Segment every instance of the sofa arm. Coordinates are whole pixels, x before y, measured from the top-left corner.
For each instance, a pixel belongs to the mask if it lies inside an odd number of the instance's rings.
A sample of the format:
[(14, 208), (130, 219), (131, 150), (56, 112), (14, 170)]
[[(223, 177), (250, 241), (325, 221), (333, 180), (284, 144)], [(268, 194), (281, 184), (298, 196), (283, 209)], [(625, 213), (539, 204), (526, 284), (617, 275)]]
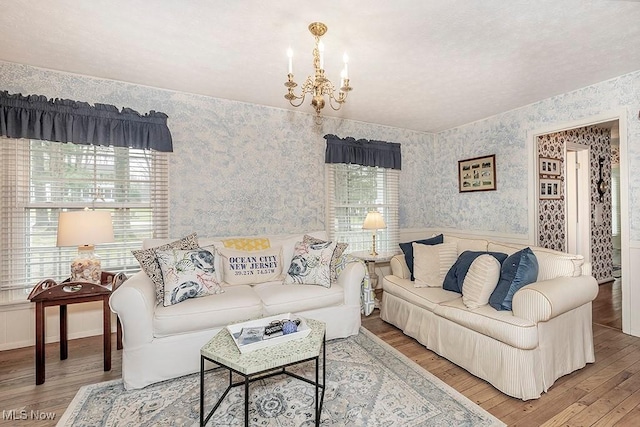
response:
[(398, 254), (393, 257), (390, 262), (391, 274), (398, 277), (402, 279), (411, 279), (411, 274), (408, 267), (406, 263), (404, 254)]
[(530, 320), (535, 323), (546, 321), (594, 300), (598, 292), (598, 285), (596, 279), (591, 276), (579, 276), (577, 277), (560, 277), (531, 284), (524, 287), (515, 293), (512, 306), (514, 316)]
[(152, 322), (156, 304), (155, 286), (151, 280), (145, 273), (141, 271), (135, 274), (115, 290), (111, 295), (109, 302), (112, 311), (117, 314), (122, 325), (124, 346), (131, 348), (146, 343), (151, 342), (153, 338), (153, 333)]
[(363, 262), (351, 262), (346, 265), (337, 278), (337, 282), (344, 290), (344, 305), (360, 305), (361, 298), (362, 282), (365, 276), (365, 266)]

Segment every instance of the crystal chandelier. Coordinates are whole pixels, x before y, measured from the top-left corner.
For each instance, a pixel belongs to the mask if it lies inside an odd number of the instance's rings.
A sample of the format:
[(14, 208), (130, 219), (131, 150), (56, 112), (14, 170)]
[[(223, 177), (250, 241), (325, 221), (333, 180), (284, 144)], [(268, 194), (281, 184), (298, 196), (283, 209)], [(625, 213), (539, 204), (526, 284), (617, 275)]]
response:
[(343, 58), (344, 64), (344, 68), (341, 73), (341, 85), (337, 95), (335, 94), (336, 89), (333, 83), (325, 77), (324, 62), (324, 45), (319, 39), (327, 32), (327, 26), (320, 22), (313, 22), (308, 27), (315, 39), (315, 47), (313, 51), (313, 64), (315, 72), (313, 76), (308, 76), (301, 88), (301, 96), (294, 95), (294, 88), (298, 86), (294, 81), (293, 70), (293, 53), (291, 49), (288, 49), (288, 79), (285, 85), (288, 91), (284, 96), (289, 101), (292, 106), (297, 107), (303, 103), (307, 94), (312, 96), (311, 104), (316, 112), (316, 122), (318, 123), (320, 119), (320, 114), (325, 105), (325, 95), (328, 97), (330, 106), (335, 110), (339, 110), (346, 101), (347, 93), (353, 89), (349, 86), (348, 69), (348, 58), (345, 52)]

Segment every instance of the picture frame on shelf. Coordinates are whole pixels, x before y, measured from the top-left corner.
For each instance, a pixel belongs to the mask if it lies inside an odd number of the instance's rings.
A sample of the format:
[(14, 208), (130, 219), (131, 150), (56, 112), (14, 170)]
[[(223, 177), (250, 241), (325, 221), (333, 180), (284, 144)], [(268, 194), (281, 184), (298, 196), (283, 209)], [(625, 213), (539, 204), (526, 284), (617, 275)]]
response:
[(458, 161), (458, 171), (459, 193), (481, 191), (489, 191), (496, 190), (496, 173), (495, 154), (487, 156), (477, 157)]
[(549, 176), (561, 176), (561, 159), (555, 159), (543, 157), (539, 157), (539, 174)]
[(548, 200), (561, 199), (562, 189), (562, 180), (555, 178), (545, 178), (539, 180), (539, 200)]

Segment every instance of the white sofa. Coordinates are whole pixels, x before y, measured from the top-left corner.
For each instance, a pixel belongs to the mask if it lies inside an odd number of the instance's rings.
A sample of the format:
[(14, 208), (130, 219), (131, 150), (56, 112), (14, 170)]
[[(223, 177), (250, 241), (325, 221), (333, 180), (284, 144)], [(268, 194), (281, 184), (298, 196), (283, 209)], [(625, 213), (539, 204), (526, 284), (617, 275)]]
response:
[[(582, 257), (531, 246), (539, 264), (538, 280), (514, 293), (512, 311), (499, 311), (487, 305), (471, 310), (463, 303), (461, 294), (435, 287), (414, 288), (404, 255), (395, 255), (390, 264), (392, 274), (384, 277), (380, 316), (383, 320), (396, 326), (431, 350), (462, 367), (474, 375), (487, 381), (505, 394), (524, 400), (537, 398), (551, 387), (556, 379), (595, 361), (593, 343), (591, 302), (597, 296), (598, 284), (591, 274), (591, 267)], [(525, 247), (478, 239), (460, 238), (444, 234), (444, 243), (456, 242), (459, 256), (464, 250), (501, 252), (510, 255)]]
[[(220, 294), (190, 299), (168, 307), (156, 303), (155, 287), (150, 278), (142, 271), (135, 274), (114, 291), (110, 299), (111, 310), (118, 315), (122, 325), (123, 337), (122, 371), (125, 388), (130, 389), (142, 388), (150, 384), (199, 371), (200, 363), (200, 348), (221, 329), (229, 324), (253, 318), (292, 312), (304, 317), (312, 318), (325, 322), (327, 339), (339, 338), (357, 334), (361, 323), (360, 311), (361, 285), (365, 276), (365, 268), (362, 262), (348, 263), (338, 276), (337, 283), (329, 288), (310, 285), (283, 285), (282, 280), (252, 285), (238, 285), (224, 288), (225, 292)], [(272, 247), (282, 245), (285, 271), (290, 263), (295, 242), (302, 240), (303, 235), (268, 236)], [(143, 249), (154, 247), (174, 240), (149, 239), (143, 243)], [(201, 247), (220, 242), (220, 239), (198, 239)], [(324, 238), (324, 232), (308, 233), (317, 238)]]

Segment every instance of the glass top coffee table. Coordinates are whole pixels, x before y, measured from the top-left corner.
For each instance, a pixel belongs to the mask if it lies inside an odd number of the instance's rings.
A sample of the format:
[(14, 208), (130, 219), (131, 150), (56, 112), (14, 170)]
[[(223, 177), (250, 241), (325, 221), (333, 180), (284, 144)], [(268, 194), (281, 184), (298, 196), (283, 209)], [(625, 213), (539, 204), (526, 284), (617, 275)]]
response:
[[(324, 395), (326, 376), (325, 323), (311, 319), (304, 319), (311, 330), (307, 337), (276, 344), (247, 353), (241, 353), (228, 330), (224, 328), (219, 332), (206, 344), (201, 349), (200, 384), (200, 425), (204, 426), (209, 421), (232, 387), (244, 385), (245, 391), (244, 413), (245, 426), (249, 426), (249, 383), (280, 374), (286, 374), (315, 386), (315, 425), (319, 425)], [(205, 418), (204, 398), (205, 382), (205, 361), (213, 362), (229, 371), (229, 383), (225, 391)], [(315, 381), (307, 379), (285, 369), (290, 366), (315, 360)], [(322, 381), (320, 384), (319, 359), (322, 353)], [(241, 376), (243, 380), (234, 382), (233, 377), (234, 373)]]

